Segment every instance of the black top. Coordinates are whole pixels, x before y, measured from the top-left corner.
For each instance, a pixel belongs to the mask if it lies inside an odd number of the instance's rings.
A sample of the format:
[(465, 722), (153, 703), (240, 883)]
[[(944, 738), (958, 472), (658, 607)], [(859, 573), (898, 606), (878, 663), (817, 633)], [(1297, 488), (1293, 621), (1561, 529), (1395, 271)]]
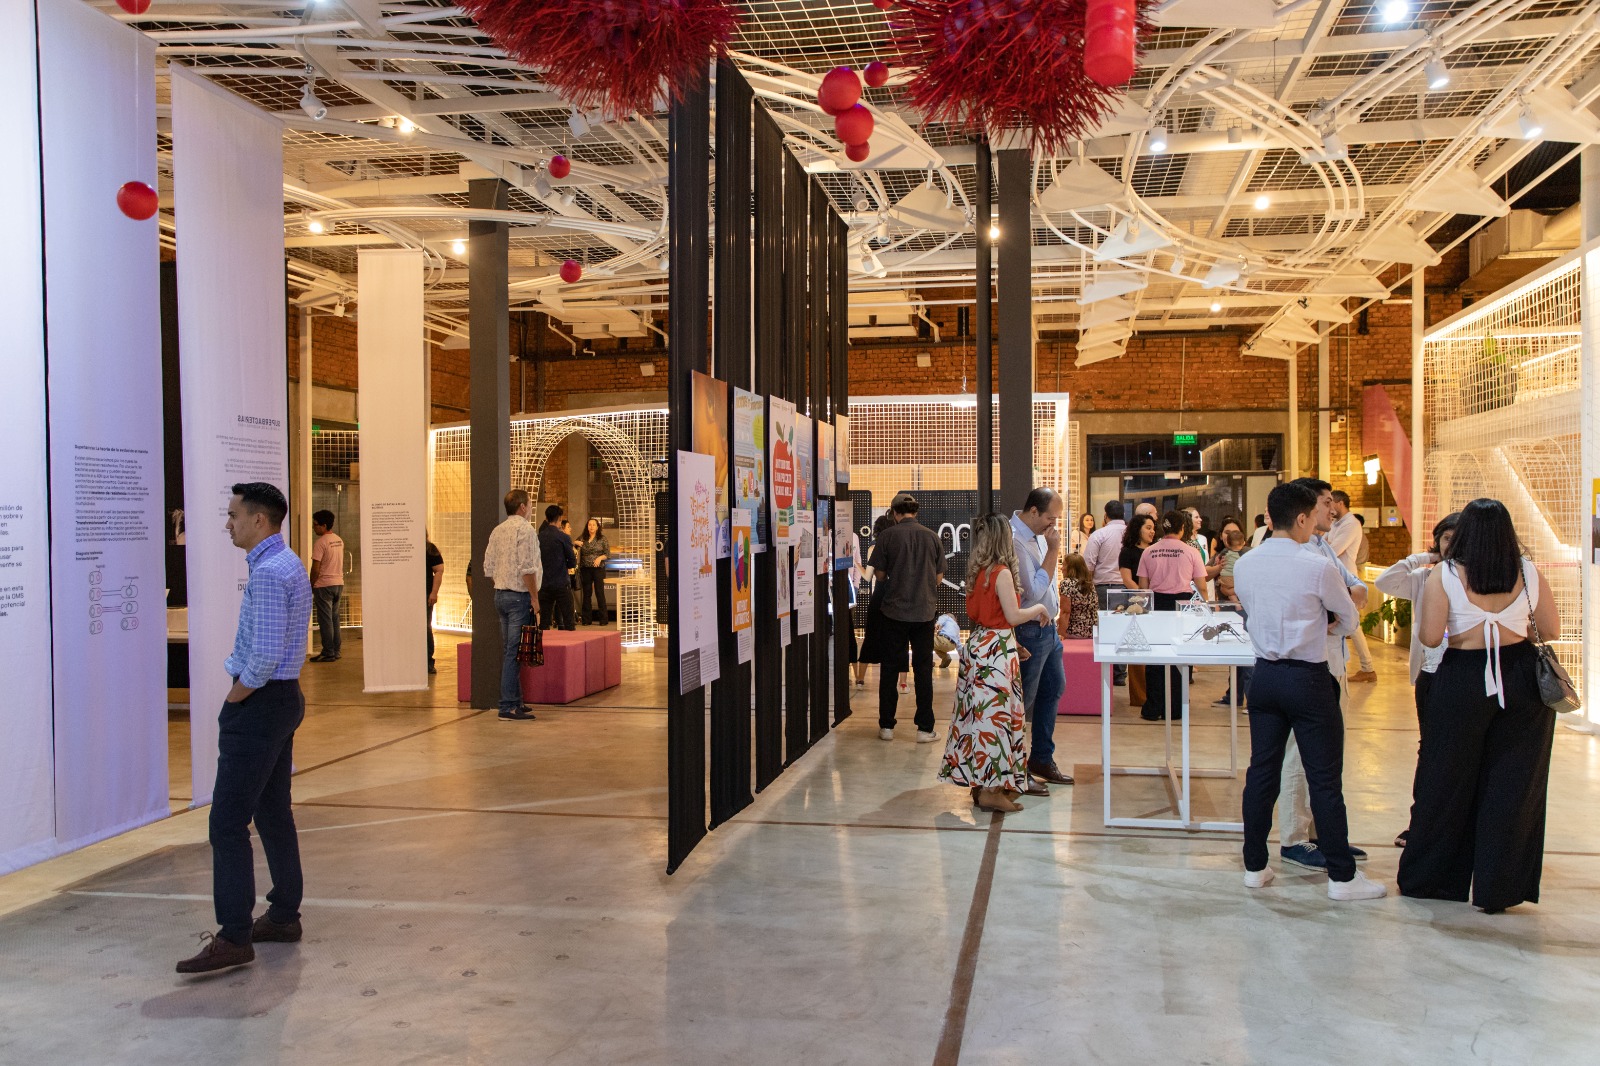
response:
[(1137, 580), (1140, 563), (1144, 551), (1144, 547), (1134, 546), (1124, 546), (1119, 555), (1119, 568), (1128, 570)]
[(544, 524), (537, 533), (541, 552), (542, 574), (541, 588), (545, 590), (562, 590), (571, 588), (571, 580), (568, 571), (577, 565), (577, 557), (571, 538), (554, 525)]
[(592, 570), (597, 564), (597, 560), (602, 556), (608, 556), (610, 551), (607, 539), (603, 533), (591, 540), (578, 542), (578, 549), (580, 553), (583, 568)]
[(913, 518), (907, 518), (884, 530), (878, 537), (868, 564), (876, 572), (889, 577), (889, 588), (884, 597), (882, 612), (888, 618), (909, 622), (930, 622), (936, 618), (935, 594), (945, 567), (944, 551), (937, 535)]
[(444, 561), (442, 554), (433, 542), (425, 541), (426, 577), (425, 589), (431, 594), (433, 583), (434, 568), (443, 565)]

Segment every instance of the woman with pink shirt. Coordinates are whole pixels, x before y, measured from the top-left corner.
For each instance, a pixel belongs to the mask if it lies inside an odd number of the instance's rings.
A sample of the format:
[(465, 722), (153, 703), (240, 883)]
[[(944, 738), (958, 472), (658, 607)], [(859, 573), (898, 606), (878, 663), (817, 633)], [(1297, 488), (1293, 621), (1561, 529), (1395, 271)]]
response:
[[(1182, 601), (1190, 599), (1196, 588), (1204, 588), (1206, 568), (1200, 552), (1189, 542), (1194, 532), (1191, 518), (1186, 512), (1173, 510), (1166, 513), (1160, 524), (1161, 538), (1144, 552), (1140, 559), (1138, 574), (1139, 587), (1155, 592), (1155, 610), (1175, 610)], [(1140, 716), (1146, 720), (1159, 721), (1166, 717), (1165, 701), (1169, 685), (1175, 693), (1181, 680), (1175, 667), (1147, 669), (1146, 697)], [(1177, 721), (1182, 715), (1181, 706), (1174, 702), (1172, 718)]]

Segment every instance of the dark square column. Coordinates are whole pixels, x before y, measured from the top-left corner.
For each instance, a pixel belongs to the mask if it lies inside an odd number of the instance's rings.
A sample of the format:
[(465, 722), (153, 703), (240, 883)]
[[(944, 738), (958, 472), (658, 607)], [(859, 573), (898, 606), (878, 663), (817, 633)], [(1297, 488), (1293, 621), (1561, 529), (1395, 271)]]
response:
[[(471, 504), (472, 584), (472, 707), (482, 709), (495, 708), (499, 703), (503, 639), (491, 581), (482, 576), (484, 552), (491, 532), (504, 518), (503, 498), (510, 488), (509, 427), (510, 415), (508, 273), (509, 223), (472, 220), (469, 224), (470, 433), (469, 474)], [(510, 186), (500, 178), (470, 180), (469, 205), (478, 210), (506, 210)]]

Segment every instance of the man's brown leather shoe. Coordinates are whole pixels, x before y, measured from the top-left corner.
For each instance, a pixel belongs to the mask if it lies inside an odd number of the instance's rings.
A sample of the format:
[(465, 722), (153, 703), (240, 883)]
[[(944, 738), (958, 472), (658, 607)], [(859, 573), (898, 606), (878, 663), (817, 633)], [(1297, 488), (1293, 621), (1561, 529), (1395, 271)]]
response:
[(177, 963), (175, 971), (181, 974), (202, 974), (247, 964), (254, 961), (255, 953), (251, 944), (237, 945), (221, 937), (205, 933), (206, 943), (198, 954)]
[(1053, 761), (1048, 763), (1031, 761), (1027, 765), (1027, 771), (1031, 776), (1052, 784), (1061, 784), (1070, 785), (1074, 783), (1072, 777), (1060, 771)]
[(301, 923), (298, 919), (282, 924), (272, 922), (265, 914), (256, 918), (252, 926), (252, 943), (272, 942), (293, 943), (301, 940), (303, 932)]
[(1027, 782), (1028, 788), (1021, 794), (1034, 797), (1047, 797), (1051, 794), (1048, 786), (1042, 781), (1030, 776)]

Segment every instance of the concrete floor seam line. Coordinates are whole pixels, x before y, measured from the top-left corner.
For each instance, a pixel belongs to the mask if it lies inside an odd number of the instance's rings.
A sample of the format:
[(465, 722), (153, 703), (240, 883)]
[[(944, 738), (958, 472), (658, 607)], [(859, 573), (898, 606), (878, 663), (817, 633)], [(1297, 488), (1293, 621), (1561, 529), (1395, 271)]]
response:
[(531, 810), (484, 808), (425, 807), (383, 804), (356, 804), (312, 800), (295, 802), (294, 807), (318, 807), (338, 809), (411, 811), (438, 814), (448, 813), (465, 814), (497, 814), (544, 817), (566, 817), (650, 821), (667, 821), (667, 815), (565, 811)]
[(475, 710), (470, 713), (432, 725), (405, 735), (375, 744), (357, 751), (345, 754), (323, 762), (295, 770), (293, 776), (302, 776), (315, 770), (319, 770), (402, 742), (437, 730), (444, 727), (473, 719), (485, 714), (487, 710)]
[(1005, 813), (997, 811), (992, 814), (972, 900), (952, 981), (951, 993), (939, 1041), (933, 1060), (933, 1066), (955, 1066), (959, 1063), (983, 932), (991, 896)]

